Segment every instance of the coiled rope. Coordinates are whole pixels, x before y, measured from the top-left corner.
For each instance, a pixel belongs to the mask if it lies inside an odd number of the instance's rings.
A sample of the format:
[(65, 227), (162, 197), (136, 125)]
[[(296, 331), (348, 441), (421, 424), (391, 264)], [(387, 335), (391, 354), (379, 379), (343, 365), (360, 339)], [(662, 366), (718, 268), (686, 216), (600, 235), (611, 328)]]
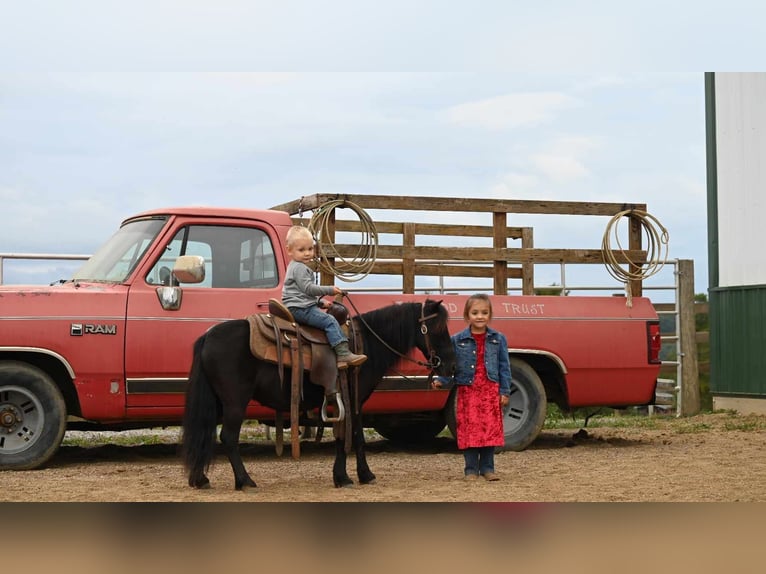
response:
[[(602, 253), (607, 270), (613, 278), (624, 283), (627, 300), (626, 305), (632, 308), (632, 293), (630, 282), (636, 280), (644, 280), (658, 273), (667, 261), (669, 237), (667, 229), (653, 216), (647, 212), (641, 210), (629, 209), (615, 214), (610, 220), (605, 230), (602, 242)], [(640, 264), (627, 257), (619, 238), (618, 229), (620, 220), (627, 215), (638, 220), (641, 226), (642, 232), (647, 238), (647, 257), (646, 262)], [(627, 270), (618, 263), (615, 251), (612, 246), (612, 237), (614, 237), (618, 250), (628, 262)]]
[[(323, 271), (328, 272), (346, 282), (353, 282), (361, 280), (370, 273), (376, 261), (378, 244), (378, 235), (372, 220), (366, 212), (358, 205), (347, 200), (340, 199), (327, 202), (314, 211), (307, 227), (315, 238), (317, 246), (318, 267)], [(333, 221), (332, 217), (334, 210), (339, 208), (347, 208), (352, 210), (358, 218), (361, 228), (361, 239), (356, 252), (352, 258), (346, 258), (340, 255), (333, 239)]]

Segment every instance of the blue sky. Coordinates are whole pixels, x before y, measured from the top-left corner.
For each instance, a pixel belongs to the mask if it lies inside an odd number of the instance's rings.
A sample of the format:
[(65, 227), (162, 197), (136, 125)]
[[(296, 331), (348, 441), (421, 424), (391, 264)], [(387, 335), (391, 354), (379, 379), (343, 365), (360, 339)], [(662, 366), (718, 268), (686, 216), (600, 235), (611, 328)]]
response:
[[(90, 253), (131, 213), (154, 207), (191, 204), (266, 207), (313, 193), (345, 193), (628, 202), (644, 203), (670, 232), (670, 257), (695, 260), (697, 292), (707, 289), (704, 70), (730, 63), (717, 47), (725, 44), (712, 30), (731, 30), (744, 53), (761, 42), (757, 14), (738, 18), (736, 1), (722, 14), (713, 3), (600, 3), (534, 2), (475, 2), (444, 11), (444, 2), (332, 2), (324, 4), (309, 2), (50, 2), (36, 0), (20, 3), (0, 0), (0, 64), (0, 253), (39, 252)], [(598, 248), (606, 223), (602, 218), (558, 218), (546, 223), (518, 218), (508, 224), (534, 224), (537, 246)], [(5, 283), (55, 279), (62, 269), (45, 270), (42, 262), (22, 270), (6, 262)], [(538, 283), (549, 284), (557, 278), (540, 273)]]

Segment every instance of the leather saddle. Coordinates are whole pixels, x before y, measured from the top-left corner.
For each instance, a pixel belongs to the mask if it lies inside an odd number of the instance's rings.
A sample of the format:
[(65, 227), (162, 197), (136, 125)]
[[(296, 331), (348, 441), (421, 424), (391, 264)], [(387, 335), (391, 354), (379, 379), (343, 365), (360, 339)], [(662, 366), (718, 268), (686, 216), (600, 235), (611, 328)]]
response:
[[(297, 459), (300, 451), (298, 427), (299, 417), (299, 404), (304, 370), (309, 370), (309, 381), (325, 388), (325, 397), (321, 409), (322, 421), (335, 424), (345, 420), (346, 426), (346, 450), (350, 449), (350, 419), (345, 416), (345, 408), (336, 384), (339, 373), (335, 351), (330, 346), (323, 330), (297, 323), (288, 309), (278, 299), (269, 299), (269, 313), (254, 314), (247, 317), (250, 328), (250, 350), (255, 357), (278, 365), (280, 384), (284, 385), (284, 367), (291, 369), (290, 415), (293, 457)], [(328, 310), (338, 321), (342, 329), (347, 330), (348, 310), (338, 302), (334, 302)], [(337, 409), (334, 417), (328, 415), (328, 394), (334, 395)], [(348, 398), (347, 378), (345, 372), (340, 381), (343, 388), (342, 394)], [(281, 439), (277, 440), (277, 451), (281, 454)]]
[(296, 323), (289, 310), (278, 300), (272, 298), (269, 302), (269, 312), (251, 315), (247, 317), (250, 327), (250, 348), (254, 357), (279, 365), (280, 382), (284, 384), (284, 368), (296, 368), (300, 371), (306, 370), (310, 372), (309, 378), (312, 383), (329, 388), (328, 382), (337, 380), (338, 372), (335, 351), (330, 347), (323, 330)]

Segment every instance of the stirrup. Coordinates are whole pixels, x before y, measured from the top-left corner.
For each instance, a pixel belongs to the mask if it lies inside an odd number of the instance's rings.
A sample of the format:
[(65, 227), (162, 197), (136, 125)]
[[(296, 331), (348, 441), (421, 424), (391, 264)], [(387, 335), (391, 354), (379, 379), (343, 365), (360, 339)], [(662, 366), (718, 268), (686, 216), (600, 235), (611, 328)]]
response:
[(327, 408), (328, 403), (327, 399), (327, 395), (325, 395), (321, 409), (321, 420), (324, 422), (339, 422), (345, 419), (345, 408), (341, 399), (340, 393), (336, 392), (335, 395), (335, 399), (338, 409), (337, 417), (328, 417)]

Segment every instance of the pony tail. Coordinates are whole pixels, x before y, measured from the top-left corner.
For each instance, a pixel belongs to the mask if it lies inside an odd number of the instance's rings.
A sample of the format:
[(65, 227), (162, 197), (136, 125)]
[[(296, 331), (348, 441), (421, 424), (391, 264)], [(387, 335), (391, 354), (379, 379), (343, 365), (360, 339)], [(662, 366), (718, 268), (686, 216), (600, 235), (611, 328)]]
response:
[(218, 416), (218, 400), (209, 383), (202, 364), (202, 353), (207, 334), (203, 334), (194, 344), (193, 357), (186, 394), (186, 400), (183, 418), (183, 433), (181, 453), (188, 476), (190, 486), (198, 486), (197, 482), (208, 470), (213, 457), (215, 434)]

